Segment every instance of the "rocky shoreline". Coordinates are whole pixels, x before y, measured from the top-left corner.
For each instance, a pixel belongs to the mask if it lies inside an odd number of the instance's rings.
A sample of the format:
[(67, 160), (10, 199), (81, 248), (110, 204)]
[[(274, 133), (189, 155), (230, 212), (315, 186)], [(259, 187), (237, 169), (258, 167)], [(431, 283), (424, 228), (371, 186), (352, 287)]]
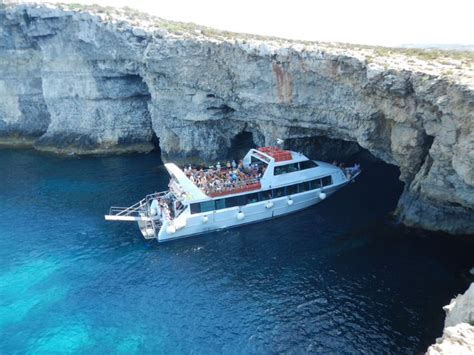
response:
[(150, 151), (157, 137), (164, 160), (195, 159), (210, 161), (226, 156), (239, 135), (250, 133), (253, 144), (273, 146), (280, 137), (290, 149), (293, 141), (331, 140), (336, 144), (356, 144), (379, 159), (399, 167), (405, 187), (397, 209), (398, 217), (407, 225), (456, 234), (474, 234), (474, 58), (466, 54), (429, 58), (429, 52), (415, 52), (359, 46), (298, 42), (233, 34), (200, 27), (169, 22), (133, 11), (97, 7), (16, 5), (0, 7), (0, 144), (24, 144), (45, 151), (67, 154), (94, 154)]
[(435, 344), (430, 346), (426, 354), (430, 355), (447, 354), (463, 354), (474, 353), (474, 283), (472, 283), (467, 291), (463, 294), (456, 297), (451, 300), (450, 304), (443, 308), (446, 312), (445, 324), (442, 337), (437, 339)]

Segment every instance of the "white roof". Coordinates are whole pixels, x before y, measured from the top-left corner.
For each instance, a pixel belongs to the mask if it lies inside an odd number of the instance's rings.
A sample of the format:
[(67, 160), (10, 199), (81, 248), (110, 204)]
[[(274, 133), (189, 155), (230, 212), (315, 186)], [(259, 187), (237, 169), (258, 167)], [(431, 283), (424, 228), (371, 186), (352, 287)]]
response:
[(184, 199), (187, 201), (200, 200), (208, 199), (209, 197), (190, 180), (179, 167), (172, 163), (166, 163), (165, 166), (170, 175), (172, 176), (180, 186), (182, 191), (185, 193)]

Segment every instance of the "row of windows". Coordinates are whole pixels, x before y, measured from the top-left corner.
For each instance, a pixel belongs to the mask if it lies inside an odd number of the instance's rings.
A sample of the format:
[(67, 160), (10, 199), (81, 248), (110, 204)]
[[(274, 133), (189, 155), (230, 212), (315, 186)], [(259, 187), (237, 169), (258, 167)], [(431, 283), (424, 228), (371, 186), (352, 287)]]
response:
[(274, 167), (274, 175), (279, 175), (292, 172), (313, 168), (318, 166), (314, 161), (308, 160), (307, 161), (303, 161), (298, 163), (293, 163)]
[(284, 187), (258, 192), (215, 200), (191, 204), (191, 214), (206, 212), (227, 208), (241, 206), (251, 203), (262, 201), (294, 194), (301, 192), (318, 189), (332, 184), (332, 176), (326, 176), (326, 177)]

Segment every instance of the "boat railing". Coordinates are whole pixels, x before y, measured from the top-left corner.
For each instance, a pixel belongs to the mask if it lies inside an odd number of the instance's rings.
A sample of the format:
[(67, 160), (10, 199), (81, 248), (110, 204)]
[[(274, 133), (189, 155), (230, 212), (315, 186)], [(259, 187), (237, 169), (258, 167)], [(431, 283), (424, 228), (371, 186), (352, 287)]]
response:
[(128, 207), (124, 207), (114, 206), (110, 207), (109, 215), (113, 216), (122, 217), (143, 217), (143, 215), (149, 218), (149, 208), (152, 200), (160, 197), (165, 195), (168, 191), (163, 192), (155, 193), (147, 195), (146, 197), (134, 204)]
[(140, 212), (144, 213), (146, 203), (144, 198), (132, 206), (126, 207), (112, 206), (109, 211), (109, 215), (121, 216), (125, 216), (140, 217)]
[[(169, 192), (171, 191), (161, 191), (163, 192), (158, 192), (150, 194), (145, 197), (146, 205), (147, 205), (146, 212), (147, 216), (151, 218), (149, 211), (153, 200), (159, 201), (164, 198), (171, 193)], [(167, 202), (163, 205), (164, 209), (162, 209), (163, 217), (169, 220), (173, 220), (175, 217), (172, 213), (172, 206), (169, 205), (169, 199), (168, 202)], [(175, 199), (175, 196), (171, 197)]]
[[(261, 176), (258, 176), (258, 169), (251, 167), (246, 168), (241, 172), (246, 176), (242, 178), (241, 173), (236, 173), (234, 168), (224, 166), (217, 168), (211, 167), (207, 169), (198, 170), (197, 173), (205, 174), (203, 175), (209, 180), (204, 183), (200, 183), (194, 180), (190, 176), (192, 173), (185, 169), (185, 173), (198, 188), (202, 190), (205, 194), (210, 195), (223, 193), (224, 194), (238, 193), (241, 190), (246, 191), (249, 187), (251, 190), (260, 188), (260, 184)], [(180, 195), (180, 191), (179, 186), (175, 187), (172, 182), (170, 185), (171, 190), (176, 191), (178, 196)], [(227, 178), (229, 174), (236, 175), (231, 179)], [(251, 176), (249, 175), (252, 171), (257, 172)]]
[(214, 197), (231, 194), (243, 193), (248, 191), (259, 190), (261, 187), (260, 178), (253, 178), (245, 180), (233, 182), (231, 186), (221, 186), (217, 187), (209, 188), (206, 192), (209, 196)]
[(144, 199), (149, 207), (151, 204), (153, 200), (162, 198), (163, 197), (169, 193), (169, 191), (163, 191), (161, 192), (157, 192), (150, 194), (146, 195), (146, 196)]

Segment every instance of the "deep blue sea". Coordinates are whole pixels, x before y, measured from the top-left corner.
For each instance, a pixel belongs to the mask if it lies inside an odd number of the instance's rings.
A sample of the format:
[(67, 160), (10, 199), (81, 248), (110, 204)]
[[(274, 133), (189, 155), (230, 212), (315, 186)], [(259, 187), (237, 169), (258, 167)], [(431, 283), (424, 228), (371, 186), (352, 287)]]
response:
[(110, 205), (130, 205), (148, 193), (165, 189), (169, 180), (158, 154), (82, 158), (49, 156), (31, 151), (0, 150), (0, 354), (69, 352), (82, 354), (137, 353), (305, 353), (309, 352), (352, 353), (421, 353), (441, 334), (444, 318), (442, 307), (455, 295), (466, 290), (469, 283), (467, 270), (472, 266), (472, 243), (447, 236), (411, 231), (396, 224), (390, 217), (402, 188), (397, 179), (397, 169), (381, 163), (366, 163), (361, 178), (323, 203), (293, 215), (262, 223), (162, 244), (144, 241), (136, 225), (103, 221)]

